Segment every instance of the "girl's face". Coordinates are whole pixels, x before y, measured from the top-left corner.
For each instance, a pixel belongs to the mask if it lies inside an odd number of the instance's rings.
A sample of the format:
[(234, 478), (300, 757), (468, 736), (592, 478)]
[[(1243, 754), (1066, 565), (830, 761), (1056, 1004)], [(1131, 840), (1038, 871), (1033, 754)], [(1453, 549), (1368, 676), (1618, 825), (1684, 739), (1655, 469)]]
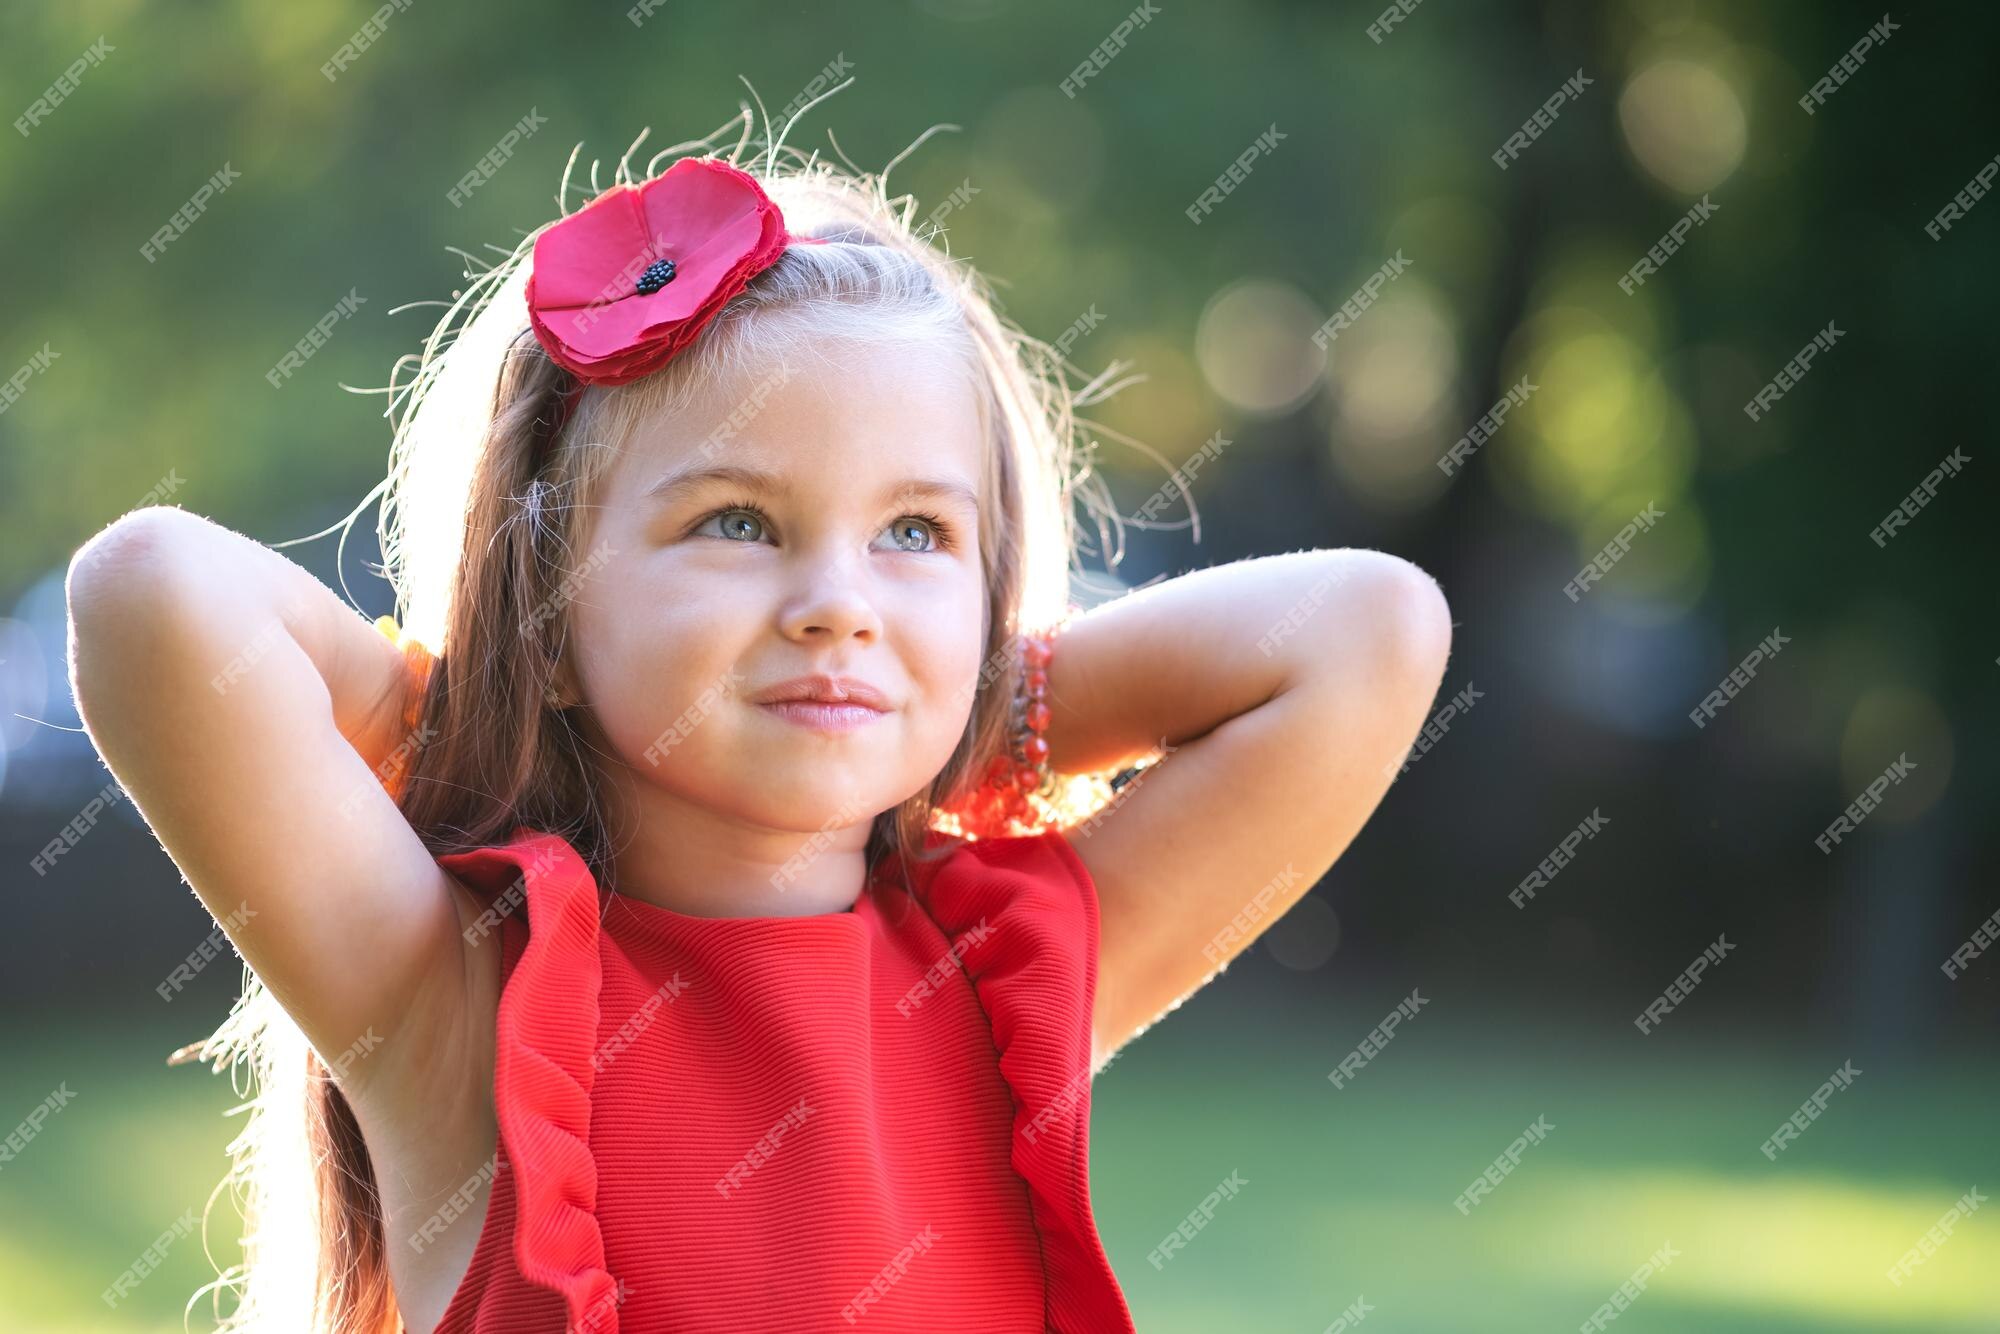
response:
[[(571, 553), (570, 634), (559, 679), (568, 703), (582, 702), (599, 758), (636, 776), (641, 801), (693, 806), (734, 825), (804, 834), (859, 825), (924, 789), (952, 755), (969, 717), (986, 632), (977, 507), (985, 453), (972, 393), (948, 352), (836, 342), (792, 362), (704, 388), (686, 415), (645, 425), (606, 467), (579, 547)], [(879, 692), (884, 711), (844, 731), (804, 725), (753, 699), (778, 683), (816, 674), (857, 679)]]

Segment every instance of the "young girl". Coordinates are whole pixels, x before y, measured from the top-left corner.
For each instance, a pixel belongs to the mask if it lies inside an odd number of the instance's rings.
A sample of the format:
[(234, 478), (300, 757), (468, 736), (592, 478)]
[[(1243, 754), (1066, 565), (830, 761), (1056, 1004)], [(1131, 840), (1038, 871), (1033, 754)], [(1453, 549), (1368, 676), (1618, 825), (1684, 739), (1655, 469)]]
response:
[(250, 968), (243, 1002), (199, 1054), (247, 1063), (260, 1086), (234, 1165), (248, 1230), (230, 1329), (330, 1331), (1119, 1331), (1133, 1326), (1090, 1214), (1089, 1081), (1124, 1043), (1209, 980), (1325, 873), (1385, 793), (1441, 681), (1450, 635), (1445, 602), (1421, 570), (1373, 551), (1307, 550), (1193, 572), (1083, 611), (1071, 599), (1074, 405), (1066, 361), (998, 315), (986, 284), (919, 236), (879, 179), (804, 159), (781, 140), (750, 157), (664, 154), (535, 233), (467, 290), (424, 349), (385, 485), (383, 539), (403, 621), (390, 638), (277, 552), (186, 512), (154, 507), (123, 516), (76, 554), (69, 578), (75, 692), (93, 742)]

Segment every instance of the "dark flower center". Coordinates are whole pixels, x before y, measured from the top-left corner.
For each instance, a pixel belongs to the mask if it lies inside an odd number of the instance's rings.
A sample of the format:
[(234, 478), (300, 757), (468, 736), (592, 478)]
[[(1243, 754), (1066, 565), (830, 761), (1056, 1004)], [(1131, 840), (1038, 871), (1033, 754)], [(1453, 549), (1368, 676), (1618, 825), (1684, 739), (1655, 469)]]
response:
[(648, 266), (638, 278), (636, 286), (638, 293), (649, 295), (663, 288), (673, 279), (676, 273), (676, 264), (670, 259), (660, 259)]

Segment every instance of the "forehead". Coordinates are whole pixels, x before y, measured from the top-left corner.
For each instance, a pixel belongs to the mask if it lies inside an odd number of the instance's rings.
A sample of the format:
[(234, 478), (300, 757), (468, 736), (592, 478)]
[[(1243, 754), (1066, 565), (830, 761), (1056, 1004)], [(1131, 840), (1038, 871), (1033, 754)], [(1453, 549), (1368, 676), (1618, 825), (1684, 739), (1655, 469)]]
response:
[(680, 479), (679, 491), (692, 491), (700, 474), (717, 474), (712, 484), (756, 484), (755, 473), (769, 480), (762, 488), (829, 500), (850, 493), (872, 500), (877, 493), (909, 479), (956, 485), (977, 496), (984, 471), (983, 423), (964, 363), (956, 354), (930, 346), (842, 341), (793, 350), (784, 360), (767, 367), (749, 366), (695, 387), (686, 408), (644, 421), (621, 454), (615, 486), (630, 501), (646, 500)]

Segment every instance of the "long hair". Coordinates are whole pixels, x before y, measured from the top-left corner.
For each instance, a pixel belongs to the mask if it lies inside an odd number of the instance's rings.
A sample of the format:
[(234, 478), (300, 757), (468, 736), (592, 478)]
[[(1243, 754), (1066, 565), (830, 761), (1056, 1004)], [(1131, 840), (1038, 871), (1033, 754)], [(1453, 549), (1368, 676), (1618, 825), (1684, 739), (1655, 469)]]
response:
[[(494, 266), (473, 272), (418, 354), (403, 358), (387, 392), (395, 427), (388, 474), (347, 519), (381, 496), (379, 534), (402, 625), (435, 655), (398, 807), (435, 855), (502, 842), (517, 824), (562, 835), (606, 885), (617, 846), (577, 720), (550, 698), (566, 631), (566, 591), (581, 571), (577, 538), (605, 463), (642, 422), (682, 410), (695, 388), (719, 376), (753, 374), (832, 336), (955, 347), (975, 392), (986, 441), (980, 533), (987, 649), (964, 736), (928, 789), (874, 818), (864, 856), (871, 873), (886, 854), (925, 855), (930, 830), (961, 838), (947, 808), (972, 789), (1008, 741), (1020, 633), (1059, 625), (1072, 601), (1079, 500), (1104, 524), (1120, 523), (1100, 480), (1076, 463), (1079, 409), (1122, 389), (1118, 362), (1073, 390), (1069, 360), (1004, 317), (986, 280), (935, 246), (935, 229), (913, 224), (913, 200), (887, 196), (887, 176), (844, 171), (775, 142), (745, 159), (751, 125), (747, 110), (710, 136), (656, 154), (640, 177), (629, 166), (645, 134), (619, 160), (614, 184), (642, 184), (663, 159), (706, 147), (738, 121), (744, 130), (727, 161), (758, 176), (794, 234), (831, 243), (788, 247), (668, 367), (622, 387), (587, 386), (569, 417), (553, 427), (571, 376), (548, 357), (528, 327), (524, 293), (537, 229)], [(324, 1064), (258, 978), (246, 968), (243, 995), (215, 1034), (175, 1055), (247, 1071), (256, 1088), (225, 1179), (244, 1217), (243, 1260), (201, 1290), (234, 1290), (240, 1300), (217, 1328), (261, 1334), (396, 1334), (397, 1313), (373, 1168), (353, 1111)], [(1065, 823), (1100, 806), (1112, 796), (1102, 774), (1064, 776), (1050, 804)], [(556, 197), (566, 209), (570, 171)]]

